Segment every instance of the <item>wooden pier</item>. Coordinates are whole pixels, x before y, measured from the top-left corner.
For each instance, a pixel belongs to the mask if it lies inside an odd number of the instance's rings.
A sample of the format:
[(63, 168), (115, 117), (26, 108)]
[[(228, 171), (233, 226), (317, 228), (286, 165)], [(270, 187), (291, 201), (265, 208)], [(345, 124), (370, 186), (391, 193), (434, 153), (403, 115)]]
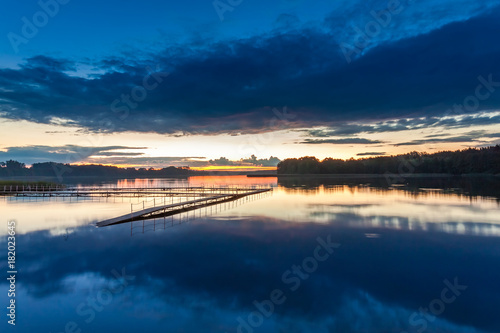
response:
[(0, 188), (0, 196), (33, 197), (126, 197), (130, 198), (139, 197), (161, 197), (165, 196), (172, 197), (201, 197), (225, 194), (242, 194), (260, 189), (260, 187), (241, 187), (237, 186), (217, 187), (163, 187), (141, 188), (87, 187), (72, 187), (68, 188), (60, 187), (35, 187), (13, 186), (4, 186)]
[[(96, 223), (97, 227), (103, 227), (123, 223), (171, 216), (205, 207), (229, 202), (271, 191), (270, 187), (253, 186), (249, 187), (233, 186), (189, 187), (153, 187), (149, 188), (87, 187), (54, 187), (4, 186), (0, 189), (0, 196), (8, 197), (33, 198), (63, 198), (67, 197), (86, 198), (150, 198), (134, 205), (142, 205), (135, 212), (131, 202), (131, 212), (127, 214)], [(167, 204), (166, 198), (171, 198), (171, 202)], [(180, 202), (174, 202), (175, 197)], [(146, 207), (152, 203), (153, 207)]]
[(271, 191), (271, 189), (261, 189), (257, 190), (254, 190), (243, 192), (236, 194), (226, 194), (211, 196), (204, 198), (171, 204), (155, 206), (156, 207), (147, 208), (117, 217), (96, 223), (97, 227), (103, 227), (112, 225), (140, 220), (150, 219), (170, 216), (189, 211), (201, 208), (224, 203), (234, 201), (245, 197), (259, 194)]

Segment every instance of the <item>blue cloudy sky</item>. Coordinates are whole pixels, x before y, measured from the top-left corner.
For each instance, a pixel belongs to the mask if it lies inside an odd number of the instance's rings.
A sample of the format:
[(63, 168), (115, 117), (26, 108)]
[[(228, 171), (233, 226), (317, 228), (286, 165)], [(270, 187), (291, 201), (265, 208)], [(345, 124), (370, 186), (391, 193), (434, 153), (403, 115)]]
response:
[(351, 157), (486, 146), (500, 142), (500, 42), (500, 1), (445, 0), (357, 1), (323, 1), (281, 0), (273, 2), (228, 0), (212, 1), (120, 1), (31, 0), (11, 3), (0, 15), (0, 160), (13, 158), (28, 163), (47, 161), (163, 166), (171, 164), (200, 166), (222, 156), (238, 161), (253, 154), (261, 158), (310, 156), (347, 158)]

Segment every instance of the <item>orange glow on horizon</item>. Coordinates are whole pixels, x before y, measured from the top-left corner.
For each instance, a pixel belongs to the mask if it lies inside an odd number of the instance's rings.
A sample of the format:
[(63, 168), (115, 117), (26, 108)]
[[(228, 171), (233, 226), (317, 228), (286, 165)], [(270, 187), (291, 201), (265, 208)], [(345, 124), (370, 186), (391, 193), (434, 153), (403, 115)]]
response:
[[(207, 165), (209, 166), (194, 167), (190, 167), (190, 170), (199, 171), (276, 171), (277, 167), (251, 166), (230, 166), (232, 165), (224, 166), (219, 166)], [(77, 166), (83, 166), (94, 165), (114, 167), (121, 168), (141, 168), (150, 169), (150, 166), (129, 164), (122, 164), (100, 163), (99, 164), (93, 163), (89, 163), (83, 162), (81, 163), (73, 163), (70, 165)], [(160, 170), (163, 168), (153, 167), (154, 170)], [(182, 168), (183, 167), (174, 166), (172, 167)], [(173, 166), (164, 166), (167, 167), (171, 167)]]
[(274, 167), (252, 166), (204, 166), (202, 167), (194, 167), (190, 168), (193, 170), (200, 171), (276, 171), (278, 167)]
[(201, 186), (224, 185), (236, 185), (247, 186), (258, 185), (273, 186), (277, 185), (277, 177), (248, 177), (244, 175), (237, 176), (191, 176), (188, 178), (189, 186)]

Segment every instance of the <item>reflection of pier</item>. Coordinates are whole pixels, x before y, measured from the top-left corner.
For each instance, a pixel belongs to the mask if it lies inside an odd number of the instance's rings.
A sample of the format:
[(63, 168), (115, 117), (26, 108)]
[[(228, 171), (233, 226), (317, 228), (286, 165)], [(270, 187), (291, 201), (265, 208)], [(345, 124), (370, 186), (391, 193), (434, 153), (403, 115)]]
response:
[(203, 197), (198, 199), (182, 201), (177, 203), (166, 204), (165, 197), (175, 194), (171, 192), (165, 192), (160, 194), (164, 198), (155, 198), (153, 202), (153, 207), (145, 208), (148, 203), (145, 200), (142, 204), (142, 209), (137, 211), (133, 211), (133, 205), (131, 205), (131, 213), (97, 223), (98, 228), (116, 224), (160, 217), (166, 217), (201, 208), (220, 204), (234, 201), (246, 197), (256, 195), (270, 191), (268, 188), (263, 189), (225, 188), (225, 194), (223, 188), (219, 188), (215, 191), (211, 188), (199, 188), (201, 192), (185, 192), (185, 188), (179, 188), (182, 193), (182, 197), (192, 196), (197, 197)]
[(156, 215), (151, 218), (134, 221), (129, 222), (131, 235), (164, 230), (185, 224), (199, 218), (205, 217), (222, 212), (255, 200), (268, 196), (272, 194), (270, 191), (259, 191), (259, 193), (249, 195), (233, 200), (226, 200), (210, 205), (203, 206), (176, 212), (169, 212), (165, 214)]

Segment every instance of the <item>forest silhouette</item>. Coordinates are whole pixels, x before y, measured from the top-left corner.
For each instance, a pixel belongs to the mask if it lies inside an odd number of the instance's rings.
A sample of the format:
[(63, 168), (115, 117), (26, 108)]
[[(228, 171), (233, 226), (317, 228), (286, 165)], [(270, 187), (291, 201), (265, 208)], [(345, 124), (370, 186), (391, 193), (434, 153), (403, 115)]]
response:
[(367, 158), (342, 160), (344, 159), (326, 158), (321, 161), (315, 157), (308, 156), (299, 158), (289, 158), (280, 162), (277, 169), (278, 175), (293, 174), (384, 174), (388, 173), (399, 174), (413, 173), (418, 174), (450, 174), (454, 175), (465, 174), (500, 174), (500, 145), (483, 148), (472, 148), (454, 151), (444, 151), (431, 154), (416, 152), (392, 156), (382, 156)]

